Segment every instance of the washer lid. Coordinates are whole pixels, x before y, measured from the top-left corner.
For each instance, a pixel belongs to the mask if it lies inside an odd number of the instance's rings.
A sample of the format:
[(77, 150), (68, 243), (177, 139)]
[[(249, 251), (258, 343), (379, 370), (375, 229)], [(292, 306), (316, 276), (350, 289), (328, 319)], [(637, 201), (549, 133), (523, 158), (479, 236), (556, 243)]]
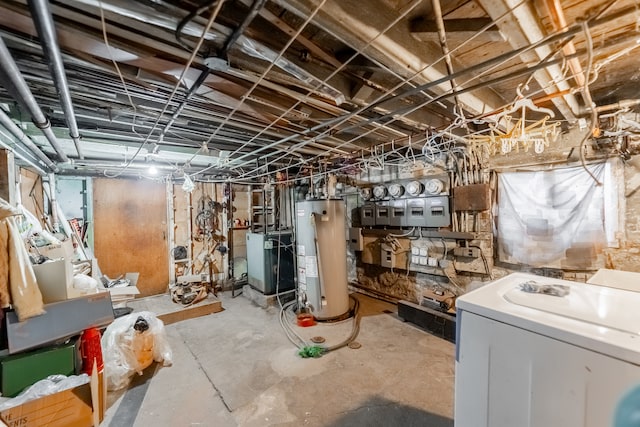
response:
[(613, 289), (604, 287), (579, 284), (568, 285), (569, 293), (564, 296), (558, 296), (542, 293), (531, 293), (523, 291), (519, 285), (505, 292), (503, 297), (511, 303), (545, 312), (596, 325), (614, 329), (623, 332), (640, 335), (640, 324), (637, 323), (638, 317), (635, 313), (640, 305), (640, 294), (634, 293), (630, 294), (617, 292)]
[[(521, 273), (513, 273), (459, 297), (456, 302), (457, 310), (469, 312), (545, 336), (640, 365), (640, 293)], [(563, 297), (537, 293), (529, 293), (521, 290), (521, 285), (530, 281), (540, 285), (559, 285), (568, 287), (569, 294)], [(459, 319), (460, 327), (464, 328), (464, 322)]]

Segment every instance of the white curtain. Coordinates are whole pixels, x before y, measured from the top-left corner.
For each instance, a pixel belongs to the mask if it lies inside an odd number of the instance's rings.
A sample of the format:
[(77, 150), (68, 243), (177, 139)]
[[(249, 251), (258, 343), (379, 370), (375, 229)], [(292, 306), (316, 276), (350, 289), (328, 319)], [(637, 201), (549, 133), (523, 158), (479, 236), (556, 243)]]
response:
[(498, 191), (498, 211), (496, 217), (498, 248), (498, 257), (501, 261), (538, 267), (590, 270), (602, 267), (602, 248), (613, 243), (618, 229), (617, 184), (615, 169), (619, 165), (615, 160), (604, 163), (589, 166), (590, 170), (603, 185), (598, 186), (582, 167), (575, 167), (533, 172), (508, 172), (499, 174)]

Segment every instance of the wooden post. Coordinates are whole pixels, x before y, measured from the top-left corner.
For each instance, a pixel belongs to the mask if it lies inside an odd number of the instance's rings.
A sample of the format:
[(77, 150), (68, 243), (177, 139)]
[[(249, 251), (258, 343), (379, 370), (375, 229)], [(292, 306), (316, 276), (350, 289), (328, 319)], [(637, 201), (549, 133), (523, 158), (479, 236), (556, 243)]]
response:
[(16, 201), (15, 197), (16, 185), (15, 165), (13, 152), (5, 149), (0, 149), (0, 198), (4, 199), (12, 205), (15, 205)]

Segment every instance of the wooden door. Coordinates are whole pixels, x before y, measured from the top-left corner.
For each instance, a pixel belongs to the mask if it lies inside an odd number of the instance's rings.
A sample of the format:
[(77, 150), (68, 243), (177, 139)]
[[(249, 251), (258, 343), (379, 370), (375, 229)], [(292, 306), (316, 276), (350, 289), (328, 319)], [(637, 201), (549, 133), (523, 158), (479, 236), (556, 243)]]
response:
[(93, 180), (94, 210), (94, 251), (102, 273), (112, 278), (128, 272), (139, 272), (138, 288), (143, 296), (164, 293), (167, 289), (169, 281), (168, 266), (169, 259), (166, 233), (167, 229), (167, 206), (165, 184), (142, 180), (114, 179), (101, 179)]

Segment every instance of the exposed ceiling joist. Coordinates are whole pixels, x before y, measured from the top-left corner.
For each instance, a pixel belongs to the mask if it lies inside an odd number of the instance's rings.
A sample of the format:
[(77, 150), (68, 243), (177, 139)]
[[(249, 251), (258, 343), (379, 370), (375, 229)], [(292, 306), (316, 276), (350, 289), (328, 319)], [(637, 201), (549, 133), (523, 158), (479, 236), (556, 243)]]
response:
[[(396, 25), (384, 34), (379, 34), (399, 12), (389, 8), (388, 4), (381, 0), (372, 0), (368, 2), (367, 8), (363, 10), (362, 2), (355, 0), (328, 0), (317, 15), (316, 24), (325, 31), (357, 50), (362, 49), (369, 41), (374, 40), (362, 54), (377, 63), (383, 64), (386, 69), (398, 76), (409, 78), (415, 76), (411, 81), (420, 84), (439, 79), (447, 75), (440, 49), (430, 43), (417, 43), (406, 26)], [(469, 112), (477, 114), (494, 109), (503, 104), (503, 100), (490, 90), (481, 90), (461, 96), (461, 101)], [(319, 0), (275, 0), (281, 7), (300, 16), (306, 15), (317, 6)], [(450, 86), (445, 84), (434, 88), (435, 94), (449, 91)]]
[[(535, 11), (530, 3), (517, 0), (477, 0), (487, 12), (492, 19), (496, 20), (501, 16), (506, 15), (505, 19), (499, 21), (498, 26), (503, 34), (507, 34), (507, 40), (512, 48), (516, 49), (530, 45), (544, 38), (546, 34)], [(566, 91), (570, 88), (563, 71), (559, 65), (553, 65), (534, 72), (534, 77), (540, 87), (548, 94)], [(575, 121), (580, 111), (580, 105), (573, 94), (568, 93), (560, 97), (553, 97), (552, 102), (565, 118), (570, 121)], [(525, 52), (521, 56), (522, 61), (532, 65), (549, 57), (555, 53), (552, 47), (545, 45), (534, 50)]]
[[(467, 19), (444, 19), (444, 25), (447, 35), (447, 39), (456, 44), (476, 36), (476, 42), (501, 41), (504, 39), (495, 25), (491, 25), (494, 21), (489, 18), (469, 18)], [(410, 31), (412, 36), (417, 40), (425, 42), (439, 42), (437, 21), (424, 17), (419, 17), (414, 19), (410, 23)], [(478, 34), (482, 29), (486, 29), (479, 34)]]

